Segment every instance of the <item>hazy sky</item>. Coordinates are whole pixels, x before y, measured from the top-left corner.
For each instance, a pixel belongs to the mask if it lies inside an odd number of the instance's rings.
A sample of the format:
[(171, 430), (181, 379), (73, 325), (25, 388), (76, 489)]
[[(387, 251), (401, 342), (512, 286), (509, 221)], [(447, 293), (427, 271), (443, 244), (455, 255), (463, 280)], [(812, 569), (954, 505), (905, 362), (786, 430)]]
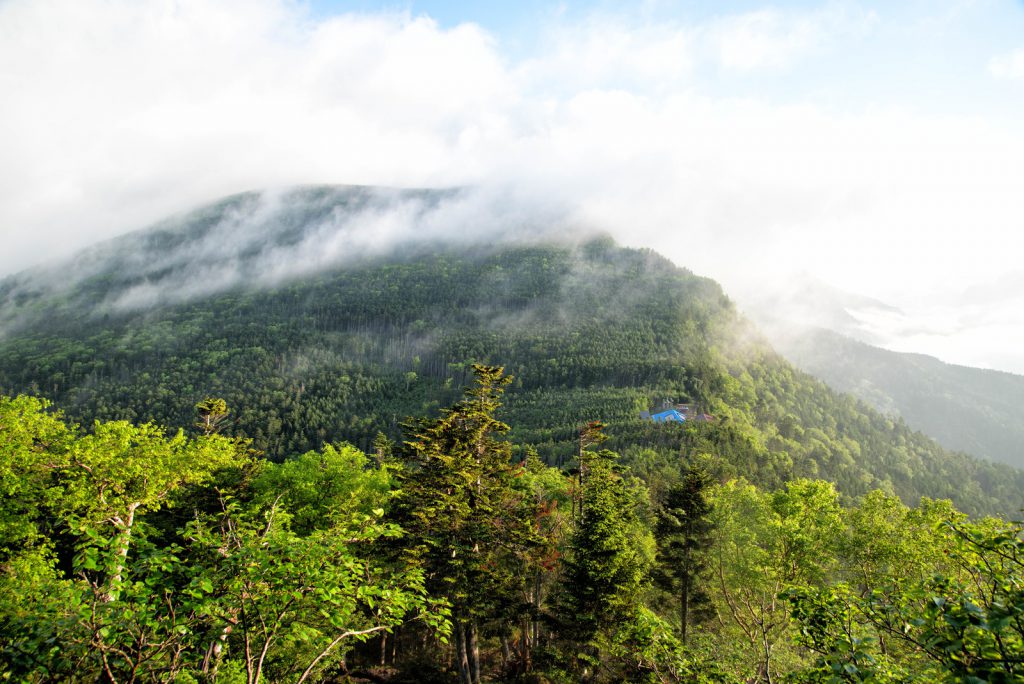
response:
[(502, 189), (524, 201), (564, 207), (576, 221), (608, 230), (628, 244), (653, 246), (694, 271), (720, 279), (730, 292), (786, 287), (797, 273), (896, 305), (905, 315), (865, 313), (865, 322), (894, 348), (930, 353), (950, 361), (1024, 372), (1024, 2), (1007, 0), (879, 2), (515, 2), (502, 3), (243, 0), (0, 0), (0, 274), (11, 272), (232, 192), (301, 183), (344, 183), (425, 186), (475, 185)]

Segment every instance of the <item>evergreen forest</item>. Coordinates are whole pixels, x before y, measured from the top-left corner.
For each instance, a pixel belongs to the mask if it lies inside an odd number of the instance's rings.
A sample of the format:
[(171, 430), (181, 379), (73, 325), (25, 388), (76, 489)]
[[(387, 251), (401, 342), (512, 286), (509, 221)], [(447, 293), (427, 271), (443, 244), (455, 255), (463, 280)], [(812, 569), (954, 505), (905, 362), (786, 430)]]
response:
[[(280, 281), (202, 288), (201, 273), (165, 260), (152, 269), (95, 268), (67, 291), (33, 286), (29, 275), (0, 281), (0, 487), (0, 675), (5, 681), (358, 682), (1003, 682), (1024, 681), (1024, 551), (1017, 517), (1024, 501), (1024, 472), (944, 449), (927, 437), (794, 369), (768, 346), (717, 286), (654, 254), (595, 239), (482, 246), (423, 245)], [(128, 290), (193, 279), (198, 294), (144, 307), (123, 306)], [(182, 233), (139, 233), (107, 248), (122, 253), (173, 246)], [(656, 423), (643, 416), (667, 405), (694, 409), (685, 423)]]

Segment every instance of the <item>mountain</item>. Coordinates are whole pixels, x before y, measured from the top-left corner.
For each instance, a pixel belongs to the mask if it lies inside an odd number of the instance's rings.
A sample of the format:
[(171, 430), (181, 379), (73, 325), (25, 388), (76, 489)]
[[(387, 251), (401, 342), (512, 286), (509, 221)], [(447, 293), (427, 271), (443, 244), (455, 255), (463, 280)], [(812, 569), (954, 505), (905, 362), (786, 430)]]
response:
[[(511, 425), (516, 443), (558, 466), (572, 463), (579, 425), (594, 419), (608, 423), (609, 446), (651, 483), (684, 461), (701, 461), (720, 478), (741, 475), (771, 489), (797, 477), (820, 477), (836, 482), (847, 501), (880, 487), (913, 502), (922, 496), (950, 498), (967, 513), (1014, 512), (1024, 505), (1024, 472), (944, 449), (901, 422), (798, 371), (771, 349), (715, 283), (674, 265), (652, 251), (621, 248), (607, 237), (556, 237), (557, 223), (547, 227), (513, 217), (502, 224), (475, 212), (462, 191), (412, 191), (346, 187), (312, 187), (235, 196), (91, 249), (68, 262), (15, 275), (0, 282), (0, 390), (7, 394), (29, 392), (49, 397), (75, 421), (115, 418), (188, 426), (196, 403), (209, 395), (224, 397), (232, 410), (234, 430), (275, 461), (341, 439), (369, 451), (379, 432), (396, 439), (405, 416), (430, 415), (457, 397), (475, 363), (499, 364), (515, 377), (500, 417)], [(695, 403), (712, 419), (683, 425), (657, 425), (639, 416), (665, 401)]]
[(800, 334), (773, 337), (773, 344), (795, 365), (823, 380), (836, 390), (853, 394), (885, 413), (901, 416), (913, 428), (920, 430), (948, 448), (1024, 468), (1024, 377), (1010, 373), (948, 364), (930, 356), (887, 351), (825, 329), (809, 329)]
[(880, 301), (840, 290), (809, 277), (801, 277), (782, 288), (743, 292), (743, 305), (779, 352), (801, 369), (825, 381), (833, 389), (856, 396), (883, 413), (904, 419), (912, 428), (920, 430), (946, 447), (1018, 467), (1024, 466), (1024, 379), (1017, 374), (944, 363), (931, 356), (890, 351), (881, 347), (885, 341), (865, 321), (882, 317), (900, 319), (905, 317), (897, 308)]

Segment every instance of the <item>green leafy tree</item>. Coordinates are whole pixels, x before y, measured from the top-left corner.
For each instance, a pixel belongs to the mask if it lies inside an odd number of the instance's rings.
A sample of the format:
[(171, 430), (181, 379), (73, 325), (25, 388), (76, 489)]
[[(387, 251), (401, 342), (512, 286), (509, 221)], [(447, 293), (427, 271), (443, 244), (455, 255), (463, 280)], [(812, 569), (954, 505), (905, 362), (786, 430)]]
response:
[(327, 445), (316, 451), (311, 451), (267, 468), (253, 482), (253, 495), (261, 505), (270, 505), (277, 501), (289, 512), (291, 529), (302, 536), (317, 530), (329, 529), (355, 512), (369, 514), (376, 509), (386, 509), (392, 504), (394, 482), (391, 474), (387, 468), (371, 468), (369, 459), (359, 450), (348, 444)]
[(238, 453), (229, 439), (204, 437), (189, 441), (181, 431), (168, 439), (163, 428), (150, 424), (134, 426), (125, 421), (95, 424), (94, 432), (75, 441), (63, 461), (52, 465), (55, 477), (52, 487), (61, 494), (58, 511), (78, 534), (97, 532), (99, 536), (89, 535), (96, 544), (87, 544), (83, 551), (90, 558), (104, 554), (102, 577), (102, 601), (116, 601), (132, 541), (137, 516), (157, 510), (168, 503), (172, 492), (185, 485), (210, 481), (217, 470), (237, 463)]
[(53, 469), (67, 461), (67, 452), (74, 437), (74, 431), (66, 426), (58, 414), (47, 411), (49, 403), (42, 399), (25, 396), (12, 398), (0, 396), (0, 563), (25, 547), (45, 542), (48, 524), (44, 511), (53, 499), (50, 484)]
[(1024, 544), (1021, 524), (1007, 525), (992, 521), (973, 523), (949, 521), (939, 525), (946, 535), (943, 551), (949, 563), (943, 572), (893, 582), (864, 594), (850, 591), (845, 584), (788, 592), (785, 597), (793, 604), (803, 643), (819, 655), (813, 669), (800, 674), (815, 681), (877, 682), (900, 681), (993, 682), (1024, 682)]
[[(160, 682), (243, 674), (247, 681), (310, 681), (337, 666), (350, 646), (414, 616), (444, 635), (448, 612), (427, 598), (421, 568), (389, 562), (379, 544), (403, 534), (396, 525), (382, 521), (392, 493), (389, 471), (368, 468), (367, 458), (351, 447), (326, 447), (277, 466), (251, 467), (242, 442), (211, 434), (192, 439), (149, 424), (135, 426), (123, 421), (96, 424), (91, 434), (81, 435), (47, 412), (41, 400), (0, 400), (0, 472), (13, 498), (6, 502), (5, 555), (0, 562), (0, 679), (18, 681)], [(183, 528), (174, 530), (172, 507), (208, 501), (215, 485), (222, 486), (219, 511), (196, 505)]]
[(444, 629), (445, 609), (434, 606), (428, 611), (421, 569), (396, 570), (367, 553), (378, 539), (401, 535), (398, 526), (381, 522), (382, 509), (366, 514), (352, 512), (325, 528), (301, 535), (290, 529), (290, 513), (277, 501), (249, 512), (234, 502), (226, 502), (222, 513), (212, 526), (201, 521), (192, 524), (188, 532), (193, 544), (193, 552), (208, 560), (187, 588), (191, 595), (202, 600), (202, 610), (219, 634), (213, 642), (204, 669), (216, 673), (224, 644), (229, 644), (227, 662), (242, 662), (248, 684), (269, 680), (305, 682), (341, 659), (347, 645), (391, 629), (414, 614), (435, 628)]
[(197, 416), (195, 427), (200, 430), (203, 434), (207, 435), (216, 433), (220, 431), (222, 423), (228, 418), (229, 414), (227, 403), (224, 399), (208, 397), (196, 404), (195, 408)]
[(17, 598), (0, 604), (6, 674), (29, 679), (78, 673), (83, 679), (104, 677), (112, 681), (167, 676), (183, 666), (179, 656), (184, 648), (196, 613), (184, 605), (171, 605), (178, 572), (174, 546), (158, 550), (147, 540), (145, 518), (172, 504), (180, 488), (208, 484), (218, 470), (239, 464), (235, 442), (214, 436), (189, 440), (180, 432), (169, 437), (163, 429), (150, 424), (135, 426), (123, 421), (95, 424), (92, 434), (81, 435), (44, 411), (44, 402), (20, 398), (0, 401), (0, 444), (7, 472), (16, 472), (25, 486), (15, 489), (10, 506), (26, 515), (6, 540), (9, 554), (0, 581), (4, 595)]
[(916, 508), (909, 508), (896, 497), (878, 489), (866, 495), (858, 504), (844, 511), (845, 532), (840, 538), (839, 551), (842, 563), (844, 579), (863, 596), (876, 590), (944, 572), (949, 569), (948, 536), (941, 524), (950, 521), (963, 522), (967, 517), (954, 509), (949, 501), (936, 501), (924, 498)]
[(723, 627), (736, 636), (736, 644), (743, 644), (742, 669), (753, 672), (755, 681), (771, 682), (779, 672), (778, 653), (790, 628), (788, 604), (778, 597), (786, 588), (821, 583), (838, 562), (836, 548), (842, 528), (837, 494), (832, 484), (822, 481), (798, 480), (788, 484), (786, 490), (767, 495), (745, 481), (730, 481), (716, 489), (712, 498), (716, 553), (712, 555), (712, 572), (715, 578), (717, 608)]

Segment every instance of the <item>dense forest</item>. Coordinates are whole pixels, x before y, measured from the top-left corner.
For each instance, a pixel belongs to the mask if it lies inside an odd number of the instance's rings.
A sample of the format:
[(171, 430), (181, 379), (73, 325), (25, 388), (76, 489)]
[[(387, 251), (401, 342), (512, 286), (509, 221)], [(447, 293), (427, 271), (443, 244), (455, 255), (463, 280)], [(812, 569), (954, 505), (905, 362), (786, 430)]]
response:
[[(9, 681), (537, 681), (791, 682), (1024, 681), (1024, 627), (1019, 525), (1009, 523), (1024, 505), (1024, 472), (945, 449), (902, 424), (796, 370), (767, 345), (717, 286), (646, 250), (623, 249), (606, 239), (479, 246), (421, 243), (283, 277), (260, 279), (253, 274), (292, 255), (344, 211), (378, 211), (398, 195), (321, 187), (267, 209), (240, 195), (161, 227), (100, 246), (70, 264), (0, 280), (0, 639), (0, 676)], [(657, 424), (641, 415), (668, 405), (688, 404), (701, 419)], [(247, 229), (246, 210), (263, 221), (232, 253), (221, 238)], [(428, 193), (398, 194), (423, 212), (439, 199)]]
[(248, 440), (216, 434), (229, 422), (230, 408), (219, 398), (198, 402), (191, 435), (123, 421), (97, 422), (89, 432), (68, 424), (42, 400), (26, 396), (0, 399), (0, 486), (0, 674), (6, 681), (209, 682), (405, 681), (649, 682), (1024, 682), (1024, 551), (1020, 526), (991, 518), (970, 521), (947, 502), (924, 498), (913, 508), (879, 489), (844, 507), (833, 483), (800, 477), (771, 492), (740, 477), (718, 482), (698, 458), (679, 462), (676, 475), (648, 487), (606, 446), (601, 422), (583, 424), (568, 468), (544, 466), (529, 447), (518, 458), (507, 425), (495, 418), (508, 378), (500, 368), (476, 365), (464, 398), (433, 416), (407, 420), (398, 443), (380, 435), (369, 457), (350, 445), (328, 446), (274, 463), (258, 456)]
[[(673, 469), (681, 457), (697, 452), (708, 456), (716, 478), (741, 476), (771, 489), (799, 476), (832, 480), (847, 503), (877, 487), (913, 503), (923, 496), (950, 499), (966, 513), (1014, 515), (1024, 504), (1024, 472), (948, 451), (903, 424), (823, 385), (780, 358), (739, 315), (716, 283), (694, 275), (650, 251), (623, 249), (603, 238), (572, 246), (554, 244), (484, 248), (421, 247), (320, 272), (278, 285), (235, 287), (185, 301), (138, 309), (110, 306), (135, 288), (172, 286), (187, 279), (166, 255), (155, 271), (135, 271), (116, 259), (58, 296), (9, 280), (2, 319), (13, 320), (0, 344), (0, 392), (31, 393), (51, 399), (73, 420), (87, 424), (96, 419), (187, 425), (195, 403), (208, 396), (223, 397), (234, 410), (228, 432), (251, 439), (254, 447), (275, 461), (343, 440), (367, 451), (378, 432), (397, 440), (401, 421), (409, 415), (429, 415), (457, 399), (474, 363), (501, 365), (515, 378), (499, 417), (513, 426), (514, 442), (535, 449), (544, 463), (564, 467), (573, 458), (578, 426), (593, 419), (606, 423), (610, 447), (647, 470)], [(659, 408), (665, 400), (699, 404), (714, 420), (686, 430), (641, 420), (640, 411)], [(110, 249), (116, 254), (165, 248), (176, 240), (144, 233)]]

